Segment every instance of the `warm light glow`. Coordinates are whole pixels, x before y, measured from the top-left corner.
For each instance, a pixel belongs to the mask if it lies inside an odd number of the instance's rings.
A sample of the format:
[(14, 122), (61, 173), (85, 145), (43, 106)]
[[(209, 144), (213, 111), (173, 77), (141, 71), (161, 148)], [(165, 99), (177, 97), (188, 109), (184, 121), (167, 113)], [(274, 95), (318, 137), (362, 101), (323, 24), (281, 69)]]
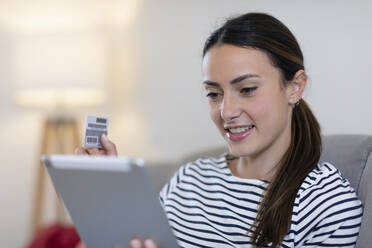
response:
[(58, 107), (68, 108), (75, 107), (93, 107), (102, 105), (107, 100), (104, 91), (98, 89), (76, 88), (69, 89), (58, 90), (54, 89), (35, 89), (23, 90), (17, 91), (14, 95), (14, 100), (16, 104), (22, 107), (38, 108), (45, 109), (52, 109)]
[(104, 37), (104, 33), (96, 31), (84, 32), (64, 32), (60, 33), (42, 32), (14, 36), (13, 48), (11, 61), (12, 67), (12, 77), (14, 81), (14, 96), (16, 104), (23, 106), (38, 107), (46, 108), (52, 106), (64, 107), (73, 106), (95, 106), (104, 103), (106, 86), (108, 78), (107, 74), (107, 43)]
[(46, 1), (36, 0), (30, 1), (25, 0), (21, 1), (8, 1), (0, 2), (0, 22), (13, 32), (19, 33), (44, 31), (49, 30), (82, 30), (87, 28), (106, 27), (117, 27), (122, 28), (130, 26), (138, 15), (139, 7), (141, 0), (109, 0), (101, 1), (97, 0), (81, 1), (76, 0), (74, 1)]

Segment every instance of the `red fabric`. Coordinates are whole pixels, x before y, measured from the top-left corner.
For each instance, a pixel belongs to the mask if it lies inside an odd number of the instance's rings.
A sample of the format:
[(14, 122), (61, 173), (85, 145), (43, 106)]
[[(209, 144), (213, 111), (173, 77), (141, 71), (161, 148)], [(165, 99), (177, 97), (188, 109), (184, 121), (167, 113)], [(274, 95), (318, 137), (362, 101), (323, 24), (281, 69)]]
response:
[(40, 230), (31, 243), (27, 248), (75, 248), (80, 241), (80, 238), (76, 230), (73, 226), (66, 226), (59, 224), (54, 224), (44, 228)]

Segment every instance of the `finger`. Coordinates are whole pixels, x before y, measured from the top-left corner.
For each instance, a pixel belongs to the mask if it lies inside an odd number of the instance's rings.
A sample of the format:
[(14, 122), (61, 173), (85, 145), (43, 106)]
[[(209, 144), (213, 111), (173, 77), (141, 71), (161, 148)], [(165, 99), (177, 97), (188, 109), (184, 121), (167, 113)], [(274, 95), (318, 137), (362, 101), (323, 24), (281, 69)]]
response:
[(74, 248), (86, 248), (85, 244), (83, 242), (79, 242), (77, 246)]
[(105, 150), (107, 155), (117, 156), (117, 150), (115, 144), (111, 142), (105, 134), (102, 134), (101, 137), (101, 143), (103, 146), (104, 150)]
[(75, 150), (75, 154), (78, 155), (88, 155), (88, 153), (84, 147), (77, 147)]
[(141, 240), (142, 239), (137, 238), (133, 238), (130, 242), (130, 247), (133, 248), (144, 248), (143, 243)]
[(97, 156), (98, 155), (103, 155), (101, 156), (106, 155), (106, 151), (102, 149), (99, 149), (98, 152)]
[(86, 148), (86, 149), (88, 153), (88, 155), (98, 156), (105, 155), (106, 155), (106, 151), (102, 149), (96, 148)]
[(159, 248), (159, 247), (153, 239), (146, 239), (144, 242), (144, 247), (147, 248)]
[(99, 153), (100, 153), (98, 148), (86, 148), (86, 152), (87, 151), (89, 155), (99, 155)]
[(92, 155), (106, 155), (106, 151), (104, 149), (100, 148), (94, 148), (97, 149), (92, 151)]

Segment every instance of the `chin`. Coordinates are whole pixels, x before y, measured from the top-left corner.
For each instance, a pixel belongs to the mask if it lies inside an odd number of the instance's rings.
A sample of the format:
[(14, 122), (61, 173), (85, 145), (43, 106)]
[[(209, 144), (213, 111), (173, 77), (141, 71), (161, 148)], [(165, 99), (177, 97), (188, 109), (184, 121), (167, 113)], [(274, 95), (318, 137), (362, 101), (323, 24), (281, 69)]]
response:
[(230, 154), (236, 157), (244, 157), (252, 155), (252, 149), (250, 149), (246, 146), (242, 145), (244, 144), (239, 145), (233, 144), (229, 144), (229, 150)]

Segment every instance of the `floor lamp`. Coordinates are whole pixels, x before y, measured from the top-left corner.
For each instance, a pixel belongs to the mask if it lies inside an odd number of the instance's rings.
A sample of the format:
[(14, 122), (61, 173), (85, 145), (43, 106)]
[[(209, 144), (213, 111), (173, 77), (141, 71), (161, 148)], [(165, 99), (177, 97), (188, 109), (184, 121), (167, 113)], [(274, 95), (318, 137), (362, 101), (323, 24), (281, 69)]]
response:
[[(35, 33), (30, 32), (14, 35), (12, 59), (13, 77), (15, 86), (14, 97), (16, 104), (23, 107), (42, 110), (46, 117), (42, 127), (40, 154), (73, 154), (74, 148), (79, 145), (81, 140), (78, 134), (78, 129), (76, 121), (72, 116), (81, 116), (78, 111), (87, 108), (102, 106), (106, 101), (105, 85), (107, 77), (106, 73), (107, 61), (107, 46), (103, 33), (96, 30), (70, 31), (63, 30), (63, 32), (43, 32), (39, 31)], [(31, 232), (32, 238), (43, 223), (43, 215), (45, 214), (46, 188), (48, 180), (46, 173), (39, 160), (38, 156), (35, 178), (33, 206), (31, 224)], [(58, 197), (54, 196), (57, 200), (54, 221), (66, 221), (66, 216)]]
[[(42, 133), (40, 155), (47, 154), (72, 154), (75, 148), (79, 145), (80, 141), (77, 124), (75, 119), (57, 118), (55, 119), (49, 119), (44, 121), (42, 128)], [(46, 183), (47, 177), (46, 172), (39, 159), (37, 163), (36, 173), (35, 177), (36, 179), (34, 187), (34, 199), (32, 216), (31, 227), (31, 233), (33, 237), (42, 226), (44, 205), (46, 191)], [(68, 219), (61, 203), (61, 202), (56, 194), (55, 216), (55, 221), (59, 223), (66, 223)]]

